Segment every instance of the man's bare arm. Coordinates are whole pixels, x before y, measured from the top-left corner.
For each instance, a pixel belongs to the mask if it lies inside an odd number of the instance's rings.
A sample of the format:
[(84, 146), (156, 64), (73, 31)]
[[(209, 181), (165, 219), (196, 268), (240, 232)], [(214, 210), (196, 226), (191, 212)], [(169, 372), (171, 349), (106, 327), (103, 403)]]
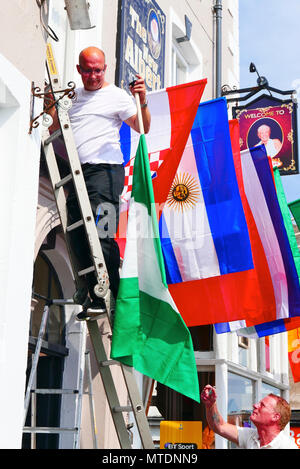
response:
[(236, 444), (238, 444), (238, 431), (236, 425), (233, 425), (226, 422), (224, 420), (217, 408), (216, 401), (216, 393), (215, 389), (211, 385), (206, 385), (201, 394), (201, 400), (205, 406), (206, 410), (206, 416), (209, 427), (217, 434), (231, 441)]
[[(150, 113), (148, 107), (146, 107), (141, 109), (142, 113), (142, 117), (143, 121), (144, 131), (147, 135), (150, 129), (151, 118)], [(140, 133), (138, 115), (136, 114), (137, 115), (131, 117), (124, 122), (127, 124), (137, 132)]]

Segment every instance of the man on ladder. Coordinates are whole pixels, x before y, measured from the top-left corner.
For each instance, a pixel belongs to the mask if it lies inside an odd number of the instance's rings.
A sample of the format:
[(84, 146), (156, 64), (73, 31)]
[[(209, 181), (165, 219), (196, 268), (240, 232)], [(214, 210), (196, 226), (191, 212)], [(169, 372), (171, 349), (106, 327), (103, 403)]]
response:
[[(118, 225), (119, 215), (119, 198), (123, 190), (124, 180), (123, 155), (120, 148), (119, 131), (123, 121), (139, 133), (139, 124), (137, 110), (135, 103), (126, 92), (105, 80), (106, 65), (104, 52), (95, 47), (89, 47), (80, 52), (77, 70), (81, 76), (83, 87), (76, 90), (76, 95), (69, 115), (76, 146), (79, 156), (93, 214), (98, 227), (98, 233), (109, 277), (111, 291), (115, 300), (118, 292), (119, 280), (120, 254), (119, 249), (114, 237)], [(88, 308), (77, 315), (77, 319), (82, 320), (94, 318), (106, 311), (106, 307), (104, 299), (95, 295), (94, 288), (97, 282), (94, 273), (88, 273), (86, 277), (89, 293)], [(83, 269), (89, 264), (89, 251), (84, 233), (84, 228), (82, 227), (70, 234), (72, 247)], [(149, 131), (151, 118), (146, 99), (146, 90), (144, 79), (138, 74), (137, 79), (130, 88), (133, 95), (139, 94), (143, 122), (145, 133)], [(67, 203), (69, 220), (72, 224), (79, 220), (80, 214), (75, 192), (73, 187), (69, 193)], [(58, 125), (54, 117), (54, 123), (50, 130), (56, 130)], [(105, 220), (105, 226), (101, 225), (101, 219)]]

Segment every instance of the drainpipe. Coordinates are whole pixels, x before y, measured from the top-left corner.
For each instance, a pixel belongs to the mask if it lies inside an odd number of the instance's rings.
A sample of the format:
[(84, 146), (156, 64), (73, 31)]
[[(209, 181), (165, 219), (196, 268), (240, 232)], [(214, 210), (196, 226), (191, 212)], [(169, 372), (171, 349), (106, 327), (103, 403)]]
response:
[(214, 11), (216, 18), (216, 49), (215, 47), (216, 53), (216, 85), (215, 94), (217, 98), (221, 96), (222, 68), (222, 0), (215, 0)]

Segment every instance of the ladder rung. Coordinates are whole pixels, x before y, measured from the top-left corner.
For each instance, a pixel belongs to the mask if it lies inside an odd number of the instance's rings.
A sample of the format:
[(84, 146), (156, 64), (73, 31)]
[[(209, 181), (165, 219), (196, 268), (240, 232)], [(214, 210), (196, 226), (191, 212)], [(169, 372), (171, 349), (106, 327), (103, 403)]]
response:
[(113, 412), (119, 413), (124, 412), (131, 412), (132, 410), (132, 406), (117, 406), (113, 407)]
[(23, 433), (46, 433), (55, 434), (69, 432), (75, 433), (73, 432), (78, 432), (78, 428), (76, 427), (71, 428), (65, 427), (24, 427), (23, 429)]
[(83, 220), (80, 220), (76, 222), (71, 225), (70, 224), (67, 228), (67, 232), (70, 232), (74, 230), (83, 225)]
[(74, 305), (76, 304), (73, 299), (55, 299), (51, 300), (52, 302), (52, 304), (59, 305)]
[(80, 392), (76, 389), (31, 389), (31, 393), (38, 394), (77, 394)]
[(61, 129), (59, 129), (55, 131), (44, 141), (44, 145), (48, 145), (53, 141), (56, 139), (62, 134)]
[(100, 362), (100, 365), (106, 367), (104, 366), (116, 365), (120, 365), (120, 362), (115, 360), (108, 360)]
[(85, 269), (78, 272), (78, 276), (82, 276), (94, 271), (95, 269), (95, 267), (93, 266), (90, 267)]
[(72, 174), (70, 174), (68, 175), (62, 179), (57, 183), (55, 184), (55, 188), (57, 189), (63, 186), (68, 183), (68, 182), (72, 180)]

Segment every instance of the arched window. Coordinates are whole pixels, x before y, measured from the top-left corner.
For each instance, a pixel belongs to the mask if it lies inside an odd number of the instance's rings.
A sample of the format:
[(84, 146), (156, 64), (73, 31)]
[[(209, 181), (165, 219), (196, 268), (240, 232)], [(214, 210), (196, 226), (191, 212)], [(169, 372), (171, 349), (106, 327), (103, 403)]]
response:
[[(63, 298), (63, 292), (56, 271), (48, 258), (41, 249), (36, 259), (34, 267), (33, 286), (33, 292), (46, 298), (51, 299), (59, 299)], [(46, 330), (45, 339), (51, 346), (56, 345), (65, 345), (64, 330), (65, 325), (64, 316), (64, 312), (62, 306), (55, 305), (51, 305), (49, 312), (49, 316)], [(34, 338), (38, 336), (39, 329), (44, 308), (47, 301), (37, 298), (31, 315), (30, 332), (30, 336)]]

